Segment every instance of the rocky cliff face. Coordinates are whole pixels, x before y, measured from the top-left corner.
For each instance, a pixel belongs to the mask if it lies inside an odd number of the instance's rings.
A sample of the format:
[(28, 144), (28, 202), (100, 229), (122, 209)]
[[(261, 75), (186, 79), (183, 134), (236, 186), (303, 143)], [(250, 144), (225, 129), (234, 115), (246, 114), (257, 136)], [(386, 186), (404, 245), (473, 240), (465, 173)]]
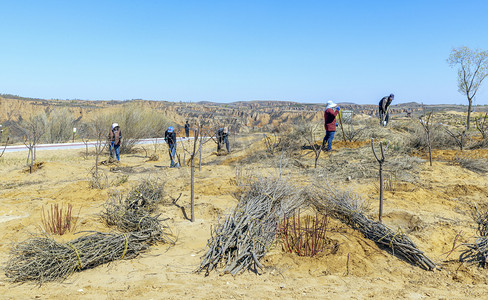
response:
[[(0, 98), (0, 122), (16, 121), (20, 118), (27, 118), (40, 112), (60, 108), (66, 108), (78, 119), (82, 120), (99, 111), (107, 110), (126, 105), (135, 105), (155, 110), (181, 126), (188, 120), (194, 124), (200, 120), (204, 121), (208, 127), (229, 126), (233, 132), (247, 131), (265, 127), (270, 129), (282, 125), (307, 122), (320, 122), (323, 118), (324, 104), (307, 104), (291, 102), (265, 101), (236, 102), (227, 104), (207, 102), (201, 103), (154, 101), (141, 100), (123, 101), (100, 101), (66, 100), (18, 99)], [(375, 117), (378, 113), (377, 105), (360, 105), (348, 103), (339, 104), (343, 110), (351, 110), (356, 113)], [(405, 114), (421, 111), (422, 107), (416, 103), (392, 105), (390, 112), (394, 114)]]

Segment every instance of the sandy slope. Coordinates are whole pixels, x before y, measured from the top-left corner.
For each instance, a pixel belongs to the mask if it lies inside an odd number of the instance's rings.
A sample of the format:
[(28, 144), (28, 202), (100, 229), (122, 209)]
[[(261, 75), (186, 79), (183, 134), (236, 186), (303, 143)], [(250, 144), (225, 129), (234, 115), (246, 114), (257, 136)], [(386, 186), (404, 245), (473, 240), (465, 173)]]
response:
[[(78, 273), (61, 283), (49, 283), (39, 287), (31, 283), (16, 285), (9, 283), (4, 273), (0, 273), (0, 299), (56, 299), (69, 297), (73, 299), (177, 299), (186, 298), (209, 299), (251, 298), (272, 299), (279, 297), (286, 299), (307, 298), (336, 299), (422, 299), (426, 298), (447, 299), (481, 299), (485, 297), (488, 286), (486, 270), (456, 262), (460, 252), (455, 251), (448, 258), (446, 253), (451, 250), (456, 235), (461, 232), (461, 241), (467, 240), (476, 233), (467, 206), (470, 202), (486, 203), (488, 194), (488, 178), (447, 163), (436, 161), (431, 169), (427, 164), (420, 166), (416, 183), (405, 183), (396, 192), (386, 192), (384, 221), (393, 228), (400, 228), (442, 268), (433, 272), (424, 271), (401, 260), (380, 249), (372, 242), (363, 238), (359, 233), (332, 220), (329, 238), (339, 244), (336, 251), (328, 250), (318, 257), (306, 258), (283, 252), (280, 246), (273, 248), (263, 262), (266, 267), (262, 275), (245, 273), (235, 277), (211, 273), (208, 277), (193, 272), (198, 266), (210, 233), (210, 228), (226, 210), (234, 206), (236, 201), (231, 194), (235, 189), (236, 169), (249, 173), (276, 174), (276, 161), (257, 162), (240, 166), (238, 162), (264, 148), (260, 143), (250, 144), (250, 140), (241, 140), (239, 146), (230, 156), (214, 156), (214, 145), (207, 144), (203, 157), (205, 162), (196, 179), (196, 223), (187, 222), (179, 208), (168, 204), (160, 208), (178, 238), (175, 246), (160, 245), (152, 247), (148, 252), (132, 260), (122, 260)], [(94, 160), (92, 156), (84, 160), (79, 150), (53, 151), (39, 151), (37, 160), (45, 162), (44, 167), (33, 174), (23, 172), (24, 153), (12, 153), (0, 160), (0, 238), (0, 264), (5, 264), (11, 244), (28, 238), (30, 234), (40, 231), (42, 209), (51, 203), (71, 203), (76, 210), (81, 208), (78, 230), (110, 231), (97, 217), (110, 190), (126, 191), (141, 178), (159, 178), (165, 181), (166, 201), (181, 196), (178, 202), (189, 213), (189, 168), (169, 169), (166, 149), (159, 148), (160, 161), (146, 162), (142, 154), (123, 155), (120, 167), (132, 167), (113, 172), (109, 171), (112, 166), (101, 166), (112, 183), (128, 174), (128, 182), (112, 189), (96, 190), (88, 188), (89, 172)], [(374, 181), (341, 182), (341, 188), (350, 188), (373, 200), (378, 198)], [(291, 167), (284, 172), (296, 182), (304, 181), (302, 170)], [(313, 166), (313, 157), (307, 156), (301, 159), (306, 168)], [(330, 155), (344, 155), (345, 147)], [(324, 165), (329, 157), (323, 155), (319, 164)], [(71, 234), (61, 238), (68, 240), (75, 237)], [(375, 217), (376, 205), (374, 200), (372, 217)]]

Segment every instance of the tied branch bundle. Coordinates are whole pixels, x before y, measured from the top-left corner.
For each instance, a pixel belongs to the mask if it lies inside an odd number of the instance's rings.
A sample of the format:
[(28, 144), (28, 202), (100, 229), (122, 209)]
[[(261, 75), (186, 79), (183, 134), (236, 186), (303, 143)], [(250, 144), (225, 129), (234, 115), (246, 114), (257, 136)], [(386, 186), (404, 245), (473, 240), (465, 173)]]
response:
[(242, 271), (249, 270), (258, 273), (262, 266), (260, 262), (276, 239), (279, 228), (280, 217), (289, 217), (302, 203), (301, 191), (283, 179), (263, 178), (248, 179), (248, 184), (243, 187), (236, 207), (230, 211), (225, 219), (212, 229), (211, 237), (207, 244), (208, 251), (202, 258), (201, 264), (197, 272), (205, 271), (206, 276), (213, 270), (220, 268), (223, 274), (229, 273), (235, 275)]
[(10, 258), (5, 269), (5, 273), (8, 278), (14, 282), (36, 281), (39, 285), (49, 281), (64, 280), (74, 272), (92, 268), (102, 264), (121, 259), (130, 259), (136, 256), (141, 252), (147, 249), (154, 241), (152, 235), (144, 232), (124, 233), (107, 233), (95, 232), (83, 236), (67, 243), (62, 243), (58, 242), (48, 235), (44, 236), (34, 237), (18, 244), (12, 249)]
[[(19, 243), (14, 246), (5, 268), (5, 274), (11, 281), (16, 282), (36, 281), (39, 285), (49, 281), (63, 280), (75, 272), (95, 267), (99, 265), (122, 259), (131, 259), (158, 242), (162, 242), (174, 244), (169, 226), (163, 226), (159, 215), (151, 214), (155, 209), (153, 205), (145, 206), (149, 202), (135, 201), (130, 192), (128, 197), (124, 199), (120, 196), (111, 199), (104, 204), (105, 209), (101, 215), (106, 224), (115, 227), (118, 232), (109, 233), (95, 232), (87, 232), (82, 236), (74, 240), (64, 243), (59, 242), (46, 234), (34, 237)], [(136, 187), (140, 190), (141, 186)]]
[(486, 268), (488, 265), (488, 209), (485, 207), (484, 209), (480, 209), (476, 206), (472, 213), (472, 216), (477, 225), (478, 238), (476, 239), (474, 243), (465, 243), (464, 245), (467, 249), (462, 252), (460, 256), (460, 261), (472, 263), (477, 264), (481, 267)]
[(312, 201), (319, 211), (325, 212), (329, 215), (339, 220), (349, 226), (360, 231), (364, 236), (379, 245), (390, 250), (392, 254), (404, 259), (410, 263), (426, 270), (433, 270), (436, 266), (411, 240), (408, 236), (400, 232), (395, 232), (387, 226), (380, 222), (376, 222), (369, 219), (365, 215), (368, 205), (361, 197), (351, 192), (347, 191), (336, 192), (319, 186), (315, 186), (310, 190), (309, 194)]

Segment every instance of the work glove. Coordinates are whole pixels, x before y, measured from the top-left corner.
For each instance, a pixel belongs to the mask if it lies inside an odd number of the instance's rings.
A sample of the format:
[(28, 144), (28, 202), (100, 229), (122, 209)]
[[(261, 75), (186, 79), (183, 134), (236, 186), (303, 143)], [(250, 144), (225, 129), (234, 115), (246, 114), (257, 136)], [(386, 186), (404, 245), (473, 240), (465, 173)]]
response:
[(340, 107), (337, 107), (336, 110), (339, 111), (340, 111)]

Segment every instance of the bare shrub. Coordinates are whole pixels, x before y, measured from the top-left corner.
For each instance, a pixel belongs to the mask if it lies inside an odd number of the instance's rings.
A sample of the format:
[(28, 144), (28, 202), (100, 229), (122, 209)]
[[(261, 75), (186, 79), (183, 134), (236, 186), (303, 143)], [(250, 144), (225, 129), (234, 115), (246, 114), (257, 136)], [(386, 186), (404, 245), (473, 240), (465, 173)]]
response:
[(73, 128), (75, 123), (75, 119), (72, 113), (66, 108), (56, 108), (46, 113), (42, 114), (42, 118), (44, 119), (45, 127), (45, 134), (43, 140), (49, 143), (53, 143), (66, 142), (70, 140), (72, 136), (73, 132)]
[(324, 251), (328, 246), (330, 242), (327, 238), (328, 226), (328, 219), (327, 215), (323, 215), (318, 213), (314, 216), (306, 216), (302, 217), (299, 211), (291, 217), (283, 220), (280, 226), (280, 235), (284, 250), (290, 253), (295, 253), (300, 256), (305, 256), (312, 257)]
[[(445, 126), (437, 123), (433, 123), (430, 127), (429, 132), (431, 148), (434, 149), (453, 149), (455, 146), (455, 142), (452, 136), (445, 130)], [(406, 144), (408, 148), (414, 149), (418, 149), (424, 151), (428, 150), (429, 146), (429, 142), (422, 126), (418, 123), (414, 123), (412, 126), (412, 130), (407, 144)]]
[(73, 217), (72, 212), (72, 205), (68, 203), (66, 210), (63, 210), (63, 205), (59, 206), (58, 204), (51, 204), (50, 209), (42, 210), (42, 222), (43, 228), (46, 232), (59, 235), (63, 235), (64, 233), (74, 231), (77, 223), (78, 217)]

